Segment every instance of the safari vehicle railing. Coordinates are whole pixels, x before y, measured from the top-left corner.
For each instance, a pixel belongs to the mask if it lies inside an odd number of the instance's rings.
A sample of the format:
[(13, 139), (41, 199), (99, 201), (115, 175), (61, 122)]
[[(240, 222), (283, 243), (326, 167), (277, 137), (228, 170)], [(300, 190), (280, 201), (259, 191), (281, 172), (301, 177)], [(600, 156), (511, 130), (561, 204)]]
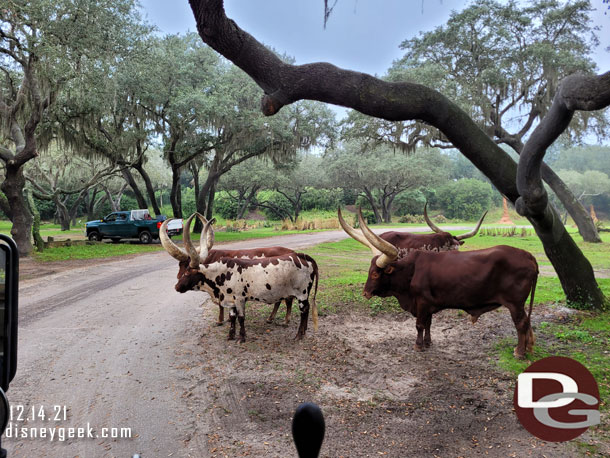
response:
[(9, 390), (9, 385), (16, 373), (17, 368), (18, 296), (18, 272), (19, 258), (17, 246), (13, 240), (4, 234), (0, 234), (0, 346), (0, 458), (6, 457), (6, 450), (1, 447), (1, 437), (8, 423), (10, 410), (5, 392)]

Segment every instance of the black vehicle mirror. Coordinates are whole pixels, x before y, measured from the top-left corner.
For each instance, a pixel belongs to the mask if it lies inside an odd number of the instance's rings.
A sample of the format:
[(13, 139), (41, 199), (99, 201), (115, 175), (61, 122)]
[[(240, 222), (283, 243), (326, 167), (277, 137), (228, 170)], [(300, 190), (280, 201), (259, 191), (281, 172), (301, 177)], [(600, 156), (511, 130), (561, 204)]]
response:
[(4, 234), (0, 234), (0, 352), (0, 387), (6, 392), (17, 371), (17, 355), (18, 307), (18, 272), (19, 258), (17, 246), (13, 240)]

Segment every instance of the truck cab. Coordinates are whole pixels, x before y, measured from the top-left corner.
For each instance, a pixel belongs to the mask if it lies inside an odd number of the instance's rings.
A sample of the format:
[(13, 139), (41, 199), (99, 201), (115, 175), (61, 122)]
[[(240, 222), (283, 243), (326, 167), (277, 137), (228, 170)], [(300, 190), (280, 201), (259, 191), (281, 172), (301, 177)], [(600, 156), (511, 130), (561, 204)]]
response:
[[(94, 241), (101, 241), (106, 238), (116, 242), (122, 239), (139, 239), (141, 243), (148, 244), (154, 240), (159, 238), (159, 230), (166, 217), (161, 215), (154, 219), (150, 215), (148, 209), (138, 209), (140, 210), (120, 211), (111, 213), (100, 220), (91, 221), (86, 223), (86, 235), (89, 240)], [(182, 220), (172, 220), (168, 231), (168, 236), (176, 235), (182, 232)]]

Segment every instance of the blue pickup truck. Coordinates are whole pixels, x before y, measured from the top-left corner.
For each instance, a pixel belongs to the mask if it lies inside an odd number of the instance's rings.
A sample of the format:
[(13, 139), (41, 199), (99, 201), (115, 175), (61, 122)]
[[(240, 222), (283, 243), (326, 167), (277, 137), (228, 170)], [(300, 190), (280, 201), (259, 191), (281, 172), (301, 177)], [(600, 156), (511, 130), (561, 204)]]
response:
[[(122, 239), (139, 239), (142, 244), (149, 244), (154, 240), (159, 238), (159, 230), (166, 217), (162, 215), (153, 220), (147, 209), (142, 210), (137, 210), (113, 212), (100, 220), (91, 221), (86, 223), (86, 235), (89, 240), (94, 241), (100, 241), (106, 238), (116, 242)], [(170, 236), (182, 233), (182, 220), (174, 220), (169, 223), (168, 232)]]

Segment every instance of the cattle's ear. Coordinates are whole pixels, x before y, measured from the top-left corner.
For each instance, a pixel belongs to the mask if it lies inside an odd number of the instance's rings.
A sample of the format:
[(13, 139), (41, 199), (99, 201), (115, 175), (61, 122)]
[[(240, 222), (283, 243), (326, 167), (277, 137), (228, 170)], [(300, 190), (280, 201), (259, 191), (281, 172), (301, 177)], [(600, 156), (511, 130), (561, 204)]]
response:
[(395, 267), (391, 265), (389, 265), (384, 269), (384, 273), (389, 275), (393, 273), (395, 269)]

